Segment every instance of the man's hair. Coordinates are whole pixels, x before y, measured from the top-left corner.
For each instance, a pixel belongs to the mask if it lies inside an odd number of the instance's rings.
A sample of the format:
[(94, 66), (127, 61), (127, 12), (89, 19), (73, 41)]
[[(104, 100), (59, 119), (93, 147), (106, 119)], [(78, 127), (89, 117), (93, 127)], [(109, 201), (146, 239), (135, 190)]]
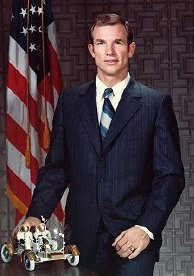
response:
[(123, 25), (125, 27), (127, 34), (127, 38), (128, 44), (131, 44), (133, 41), (133, 34), (134, 36), (133, 30), (129, 23), (125, 20), (119, 15), (115, 14), (99, 14), (96, 18), (94, 23), (90, 29), (89, 36), (89, 40), (92, 45), (93, 43), (93, 32), (95, 27), (105, 26), (119, 24)]

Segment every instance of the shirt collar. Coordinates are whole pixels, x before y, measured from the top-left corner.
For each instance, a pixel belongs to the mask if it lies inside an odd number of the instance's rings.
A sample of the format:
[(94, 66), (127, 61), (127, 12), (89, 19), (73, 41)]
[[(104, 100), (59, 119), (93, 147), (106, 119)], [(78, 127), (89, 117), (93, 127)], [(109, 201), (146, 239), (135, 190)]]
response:
[[(114, 92), (114, 96), (117, 96), (119, 93), (121, 96), (128, 83), (130, 79), (130, 77), (129, 73), (128, 73), (126, 78), (112, 87), (112, 88)], [(103, 97), (104, 90), (108, 87), (98, 78), (100, 77), (96, 76), (96, 89), (97, 93), (96, 97), (100, 99), (104, 98)]]

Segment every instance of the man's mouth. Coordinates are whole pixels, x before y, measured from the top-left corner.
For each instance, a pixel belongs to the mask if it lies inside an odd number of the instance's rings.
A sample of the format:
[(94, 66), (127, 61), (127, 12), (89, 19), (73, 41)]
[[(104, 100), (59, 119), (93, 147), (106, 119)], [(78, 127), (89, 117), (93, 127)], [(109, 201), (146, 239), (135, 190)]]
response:
[(105, 60), (105, 63), (110, 64), (114, 64), (118, 62), (118, 60), (114, 59), (115, 60), (111, 59), (107, 59), (109, 60)]

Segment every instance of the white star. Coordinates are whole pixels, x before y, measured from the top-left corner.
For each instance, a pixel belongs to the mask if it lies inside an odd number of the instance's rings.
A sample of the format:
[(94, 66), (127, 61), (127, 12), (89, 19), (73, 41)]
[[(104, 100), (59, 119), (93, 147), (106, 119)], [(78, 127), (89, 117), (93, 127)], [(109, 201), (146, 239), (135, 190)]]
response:
[(36, 32), (36, 31), (35, 27), (37, 26), (33, 26), (32, 23), (29, 29), (31, 32), (31, 33)]
[(26, 37), (27, 31), (28, 33), (28, 28), (26, 27), (25, 29), (23, 26), (23, 29), (21, 33), (23, 33)]
[(23, 17), (24, 19), (25, 17), (27, 14), (27, 13), (26, 9), (21, 8), (21, 12), (20, 13)]
[(32, 51), (31, 52), (34, 50), (36, 50), (35, 44), (30, 43), (30, 47), (28, 48)]
[(39, 14), (43, 13), (42, 7), (38, 7), (38, 14), (41, 15)]
[(42, 32), (42, 28), (43, 27), (39, 26), (38, 31), (39, 32), (41, 33)]
[(31, 9), (30, 10), (33, 16), (34, 13), (36, 13), (36, 6), (31, 5)]
[(11, 19), (12, 21), (14, 18), (14, 16), (12, 12)]

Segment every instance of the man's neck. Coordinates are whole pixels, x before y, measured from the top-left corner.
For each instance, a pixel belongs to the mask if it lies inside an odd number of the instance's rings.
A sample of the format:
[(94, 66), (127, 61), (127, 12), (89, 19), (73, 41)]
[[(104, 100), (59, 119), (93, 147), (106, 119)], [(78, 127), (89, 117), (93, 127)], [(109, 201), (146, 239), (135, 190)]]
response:
[(98, 74), (98, 78), (108, 87), (112, 87), (124, 80), (127, 76), (128, 72), (127, 71), (126, 75), (120, 76), (122, 77), (109, 76), (105, 75), (107, 76), (103, 75), (103, 76), (100, 74)]

